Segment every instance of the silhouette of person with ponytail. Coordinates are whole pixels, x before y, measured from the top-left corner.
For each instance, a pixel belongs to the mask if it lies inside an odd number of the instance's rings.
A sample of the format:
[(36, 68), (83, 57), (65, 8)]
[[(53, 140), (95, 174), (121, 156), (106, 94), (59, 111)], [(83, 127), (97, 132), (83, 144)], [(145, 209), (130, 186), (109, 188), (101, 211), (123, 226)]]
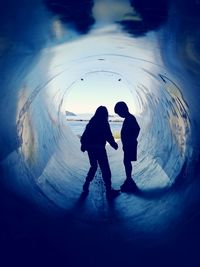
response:
[(83, 186), (83, 193), (89, 193), (89, 187), (90, 183), (93, 179), (97, 170), (99, 164), (102, 174), (102, 175), (106, 189), (106, 194), (108, 198), (112, 198), (117, 196), (119, 194), (119, 190), (114, 190), (111, 185), (111, 173), (107, 155), (105, 147), (107, 141), (116, 151), (118, 148), (118, 144), (116, 143), (112, 134), (108, 120), (108, 109), (104, 106), (99, 106), (96, 111), (94, 115), (86, 126), (85, 130), (81, 137), (81, 151), (84, 152), (87, 150), (90, 164), (90, 168)]

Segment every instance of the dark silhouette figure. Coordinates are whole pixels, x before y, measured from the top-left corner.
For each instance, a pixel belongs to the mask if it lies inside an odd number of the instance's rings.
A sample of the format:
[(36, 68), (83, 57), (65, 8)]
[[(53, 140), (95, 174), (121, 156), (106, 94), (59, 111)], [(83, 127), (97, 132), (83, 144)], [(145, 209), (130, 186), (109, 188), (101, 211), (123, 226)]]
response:
[(105, 184), (107, 197), (114, 197), (118, 195), (119, 191), (112, 189), (111, 184), (111, 173), (110, 169), (107, 155), (105, 147), (107, 141), (113, 148), (117, 150), (118, 146), (113, 137), (108, 120), (108, 112), (106, 107), (100, 105), (97, 109), (94, 115), (91, 119), (87, 125), (83, 134), (81, 137), (81, 151), (83, 152), (87, 151), (90, 163), (91, 166), (87, 175), (86, 180), (83, 186), (83, 192), (88, 193), (89, 191), (89, 184), (93, 179), (97, 170), (98, 164), (99, 164), (102, 174), (103, 179)]
[(138, 145), (137, 138), (140, 132), (140, 128), (135, 117), (131, 114), (130, 114), (127, 106), (125, 102), (118, 102), (115, 106), (114, 110), (120, 117), (125, 118), (122, 126), (121, 133), (121, 139), (123, 147), (124, 155), (124, 163), (126, 175), (126, 179), (124, 183), (121, 187), (121, 191), (126, 191), (124, 192), (136, 190), (138, 189), (135, 183), (132, 178), (132, 165), (131, 161), (137, 161), (137, 143)]

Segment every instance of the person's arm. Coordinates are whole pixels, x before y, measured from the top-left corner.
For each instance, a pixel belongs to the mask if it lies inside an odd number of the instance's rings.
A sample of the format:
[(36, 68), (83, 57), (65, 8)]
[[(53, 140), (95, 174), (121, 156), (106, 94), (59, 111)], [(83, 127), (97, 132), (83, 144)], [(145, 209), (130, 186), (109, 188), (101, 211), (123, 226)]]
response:
[(116, 151), (118, 149), (118, 145), (115, 141), (110, 128), (110, 127), (109, 123), (107, 126), (106, 133), (106, 140)]
[(87, 147), (88, 141), (88, 125), (87, 125), (80, 139), (81, 145), (81, 151), (84, 152), (85, 152)]
[(136, 140), (138, 136), (140, 131), (140, 127), (136, 119), (135, 120), (135, 132)]
[(140, 130), (139, 124), (137, 122), (136, 118), (132, 118), (130, 122), (129, 123), (130, 137), (134, 137), (134, 139), (138, 139), (137, 138), (139, 134)]

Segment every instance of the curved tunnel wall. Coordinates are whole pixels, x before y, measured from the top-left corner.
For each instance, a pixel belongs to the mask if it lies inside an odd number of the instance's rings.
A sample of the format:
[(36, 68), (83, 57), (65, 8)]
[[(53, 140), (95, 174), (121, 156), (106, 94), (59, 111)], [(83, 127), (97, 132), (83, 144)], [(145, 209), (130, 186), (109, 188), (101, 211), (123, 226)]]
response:
[[(65, 210), (72, 210), (79, 195), (88, 166), (87, 157), (81, 153), (78, 139), (73, 134), (65, 122), (61, 112), (63, 98), (67, 97), (68, 90), (73, 90), (73, 86), (84, 77), (84, 81), (90, 78), (90, 72), (103, 73), (113, 73), (113, 79), (119, 76), (133, 94), (134, 104), (140, 106), (142, 113), (137, 117), (142, 129), (139, 139), (139, 159), (135, 167), (136, 181), (144, 192), (144, 197), (126, 196), (122, 195), (117, 201), (116, 214), (123, 222), (128, 217), (131, 230), (140, 228), (152, 231), (161, 221), (174, 222), (175, 218), (181, 219), (187, 206), (182, 204), (187, 200), (188, 207), (198, 199), (198, 194), (192, 190), (197, 174), (193, 171), (198, 157), (199, 146), (196, 134), (199, 128), (198, 109), (198, 57), (193, 57), (196, 52), (196, 47), (188, 48), (188, 42), (178, 39), (182, 50), (177, 52), (175, 38), (180, 35), (180, 30), (185, 18), (183, 10), (176, 25), (172, 15), (159, 30), (155, 27), (156, 31), (141, 36), (140, 26), (137, 32), (133, 31), (134, 26), (128, 24), (128, 29), (120, 29), (111, 23), (106, 26), (92, 29), (86, 34), (79, 36), (76, 31), (71, 31), (69, 39), (65, 30), (61, 39), (57, 40), (55, 28), (51, 28), (54, 21), (54, 16), (48, 12), (43, 3), (39, 1), (35, 4), (38, 12), (33, 14), (31, 6), (23, 6), (32, 15), (28, 21), (24, 12), (16, 24), (16, 37), (11, 28), (5, 29), (1, 62), (3, 69), (1, 97), (1, 165), (4, 175), (4, 182), (11, 188), (27, 196), (39, 205), (43, 205), (43, 198), (47, 199), (54, 205)], [(103, 211), (103, 218), (110, 219), (107, 206), (102, 209), (103, 193), (100, 196), (93, 193), (86, 204), (87, 212), (79, 213), (78, 220), (86, 220), (91, 223), (95, 220), (101, 221)], [(123, 179), (123, 167), (121, 162), (122, 154), (120, 150), (116, 153), (108, 148), (114, 186), (119, 186)], [(97, 179), (96, 192), (101, 188), (101, 181)], [(17, 15), (21, 12), (18, 6), (12, 6)], [(20, 31), (21, 25), (26, 25), (29, 31)], [(175, 5), (171, 5), (171, 14), (177, 10)], [(197, 39), (196, 31), (193, 31), (193, 40)], [(173, 208), (174, 204), (179, 206), (179, 212)], [(139, 214), (139, 221), (135, 222), (136, 214)], [(184, 40), (190, 37), (185, 33)], [(154, 205), (159, 198), (159, 205)], [(4, 115), (9, 113), (9, 119)], [(182, 186), (177, 188), (177, 182)], [(176, 26), (172, 32), (172, 25)]]

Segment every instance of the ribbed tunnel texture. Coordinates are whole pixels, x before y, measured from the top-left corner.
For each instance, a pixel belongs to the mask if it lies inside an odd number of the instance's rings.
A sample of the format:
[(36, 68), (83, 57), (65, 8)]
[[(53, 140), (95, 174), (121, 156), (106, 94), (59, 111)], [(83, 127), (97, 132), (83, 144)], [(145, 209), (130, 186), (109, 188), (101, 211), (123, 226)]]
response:
[[(146, 266), (147, 262), (151, 266), (196, 266), (199, 231), (197, 225), (199, 221), (199, 173), (198, 169), (199, 155), (199, 78), (200, 66), (199, 43), (199, 17), (200, 5), (198, 1), (118, 0), (56, 0), (18, 1), (10, 0), (0, 4), (0, 77), (1, 81), (0, 100), (0, 167), (2, 200), (0, 206), (2, 213), (1, 228), (5, 230), (1, 238), (4, 266), (12, 266), (13, 261), (22, 266), (43, 265), (47, 262), (53, 266), (80, 266), (81, 261), (87, 266)], [(108, 111), (114, 114), (114, 104), (122, 98), (127, 99), (130, 110), (134, 113), (141, 129), (138, 141), (138, 159), (133, 165), (134, 179), (140, 190), (137, 194), (122, 193), (111, 202), (106, 199), (105, 189), (99, 168), (91, 185), (90, 192), (86, 199), (81, 198), (82, 187), (89, 167), (87, 154), (80, 151), (80, 135), (75, 132), (65, 114), (74, 100), (76, 107), (91, 106), (111, 98), (112, 109)], [(113, 187), (118, 189), (125, 179), (122, 144), (119, 138), (117, 152), (107, 145), (106, 148), (111, 170)], [(178, 244), (177, 253), (174, 252), (175, 240)], [(166, 252), (168, 259), (163, 261)], [(131, 254), (134, 253), (135, 265)], [(32, 261), (33, 255), (37, 255)]]

